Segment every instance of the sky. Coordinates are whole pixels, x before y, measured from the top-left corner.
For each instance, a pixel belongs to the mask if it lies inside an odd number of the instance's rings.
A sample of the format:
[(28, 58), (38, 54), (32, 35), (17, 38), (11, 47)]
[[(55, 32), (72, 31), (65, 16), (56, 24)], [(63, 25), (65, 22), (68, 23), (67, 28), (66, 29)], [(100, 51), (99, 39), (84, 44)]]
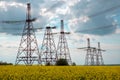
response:
[[(35, 28), (43, 28), (42, 30), (37, 30), (36, 32), (36, 36), (39, 48), (39, 50), (42, 43), (44, 33), (44, 29), (47, 26), (55, 26), (58, 28), (55, 30), (52, 31), (54, 32), (59, 32), (60, 30), (60, 20), (64, 20), (64, 24), (65, 30), (66, 32), (70, 32), (72, 34), (66, 35), (71, 57), (73, 62), (77, 64), (82, 65), (85, 63), (85, 59), (86, 51), (78, 49), (76, 48), (86, 47), (87, 45), (87, 38), (90, 38), (91, 42), (91, 46), (96, 47), (97, 47), (97, 43), (100, 42), (101, 44), (101, 48), (105, 50), (107, 50), (106, 51), (102, 53), (105, 65), (106, 64), (120, 64), (120, 0), (0, 0), (0, 61), (7, 61), (5, 62), (15, 63), (15, 61), (18, 49), (20, 42), (22, 31), (24, 27), (25, 22), (15, 23), (3, 23), (3, 21), (24, 21), (26, 18), (26, 5), (29, 1), (31, 4), (31, 10), (32, 18), (37, 18), (37, 19), (33, 24)], [(58, 42), (58, 38), (59, 34), (55, 35), (54, 34), (55, 43), (57, 47)]]

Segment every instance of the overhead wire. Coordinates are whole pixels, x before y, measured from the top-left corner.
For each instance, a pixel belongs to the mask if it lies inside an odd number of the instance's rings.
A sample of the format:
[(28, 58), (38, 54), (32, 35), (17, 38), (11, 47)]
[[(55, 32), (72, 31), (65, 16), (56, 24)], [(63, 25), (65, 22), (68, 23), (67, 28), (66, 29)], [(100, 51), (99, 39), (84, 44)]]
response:
[[(101, 15), (114, 10), (119, 8), (120, 6), (120, 5), (119, 5), (112, 7), (108, 9), (104, 10), (100, 12), (98, 12), (94, 14), (87, 16), (91, 18), (94, 17)], [(26, 21), (24, 20), (19, 20), (21, 21), (17, 20), (15, 21), (11, 21), (7, 20), (9, 21), (0, 21), (0, 23), (13, 24), (22, 23)], [(104, 28), (102, 29), (112, 27), (115, 25), (105, 25), (107, 26), (103, 26), (95, 28), (83, 30), (77, 31), (79, 32), (92, 30), (99, 29), (100, 29)], [(34, 22), (36, 19), (37, 18), (33, 18)]]
[[(88, 16), (89, 17), (92, 18), (92, 17), (95, 17), (106, 13), (114, 10), (117, 9), (120, 7), (120, 5), (117, 5), (117, 6), (111, 7), (112, 8), (107, 9), (100, 12), (97, 12), (97, 13)], [(105, 25), (105, 26), (96, 27), (96, 28), (85, 29), (85, 30), (76, 31), (76, 32), (92, 31), (92, 30), (106, 29), (106, 28), (110, 28), (116, 26), (116, 25)], [(117, 25), (119, 25), (117, 24)]]
[(96, 27), (88, 29), (87, 29), (76, 31), (77, 32), (84, 32), (91, 31), (104, 29), (113, 28), (115, 26), (116, 28), (116, 25), (107, 25), (105, 26)]
[(112, 7), (108, 9), (104, 10), (100, 12), (98, 12), (94, 14), (87, 16), (90, 17), (95, 17), (100, 15), (114, 10), (120, 8), (120, 5), (119, 5)]

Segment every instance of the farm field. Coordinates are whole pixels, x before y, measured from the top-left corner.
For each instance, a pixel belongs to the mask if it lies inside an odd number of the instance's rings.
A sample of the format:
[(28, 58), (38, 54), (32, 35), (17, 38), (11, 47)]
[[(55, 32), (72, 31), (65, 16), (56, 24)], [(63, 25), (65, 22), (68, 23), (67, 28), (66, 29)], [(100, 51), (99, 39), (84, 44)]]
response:
[(120, 66), (0, 66), (0, 80), (120, 80)]

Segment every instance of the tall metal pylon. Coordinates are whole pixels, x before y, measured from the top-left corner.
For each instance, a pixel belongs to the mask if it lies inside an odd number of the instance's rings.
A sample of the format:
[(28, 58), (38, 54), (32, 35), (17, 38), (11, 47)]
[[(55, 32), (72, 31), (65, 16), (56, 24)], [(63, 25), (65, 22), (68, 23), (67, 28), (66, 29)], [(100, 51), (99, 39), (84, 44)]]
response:
[(94, 65), (94, 55), (96, 52), (97, 51), (94, 52), (94, 51), (96, 48), (90, 46), (90, 39), (88, 37), (87, 42), (87, 47), (79, 48), (77, 49), (83, 49), (87, 51), (85, 59), (85, 65)]
[(98, 42), (98, 47), (96, 55), (96, 65), (104, 65), (103, 57), (102, 56), (102, 52), (106, 50), (101, 49), (100, 44), (100, 42)]
[(93, 50), (94, 48), (90, 46), (90, 39), (88, 37), (87, 42), (88, 40), (88, 46), (86, 50), (87, 50), (87, 52), (85, 60), (85, 65), (94, 65), (94, 56), (93, 58), (94, 53)]
[(27, 7), (26, 20), (24, 28), (22, 35), (21, 41), (19, 47), (15, 63), (15, 65), (20, 64), (18, 63), (22, 62), (26, 65), (31, 65), (36, 61), (38, 64), (40, 60), (39, 59), (39, 51), (37, 42), (33, 26), (32, 21), (33, 23), (34, 19), (31, 19), (31, 8), (30, 3), (27, 3)]
[(65, 34), (69, 34), (69, 32), (64, 32), (64, 23), (62, 19), (61, 21), (61, 29), (60, 33), (59, 40), (57, 48), (57, 53), (58, 59), (66, 59), (69, 65), (72, 64), (70, 53), (68, 46), (67, 40), (65, 36)]
[(41, 63), (47, 64), (50, 63), (48, 64), (53, 64), (54, 65), (57, 59), (57, 53), (55, 44), (53, 36), (54, 33), (52, 33), (52, 29), (55, 29), (57, 27), (52, 27), (48, 26), (48, 28), (47, 26), (44, 34), (44, 38), (42, 44), (40, 55), (41, 55)]

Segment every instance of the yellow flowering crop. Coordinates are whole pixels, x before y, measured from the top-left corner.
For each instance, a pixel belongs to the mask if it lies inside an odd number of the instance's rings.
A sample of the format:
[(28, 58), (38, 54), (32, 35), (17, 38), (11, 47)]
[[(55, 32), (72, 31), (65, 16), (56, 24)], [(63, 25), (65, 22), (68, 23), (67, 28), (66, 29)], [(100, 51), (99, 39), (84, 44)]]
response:
[(120, 80), (120, 66), (0, 66), (0, 80)]

